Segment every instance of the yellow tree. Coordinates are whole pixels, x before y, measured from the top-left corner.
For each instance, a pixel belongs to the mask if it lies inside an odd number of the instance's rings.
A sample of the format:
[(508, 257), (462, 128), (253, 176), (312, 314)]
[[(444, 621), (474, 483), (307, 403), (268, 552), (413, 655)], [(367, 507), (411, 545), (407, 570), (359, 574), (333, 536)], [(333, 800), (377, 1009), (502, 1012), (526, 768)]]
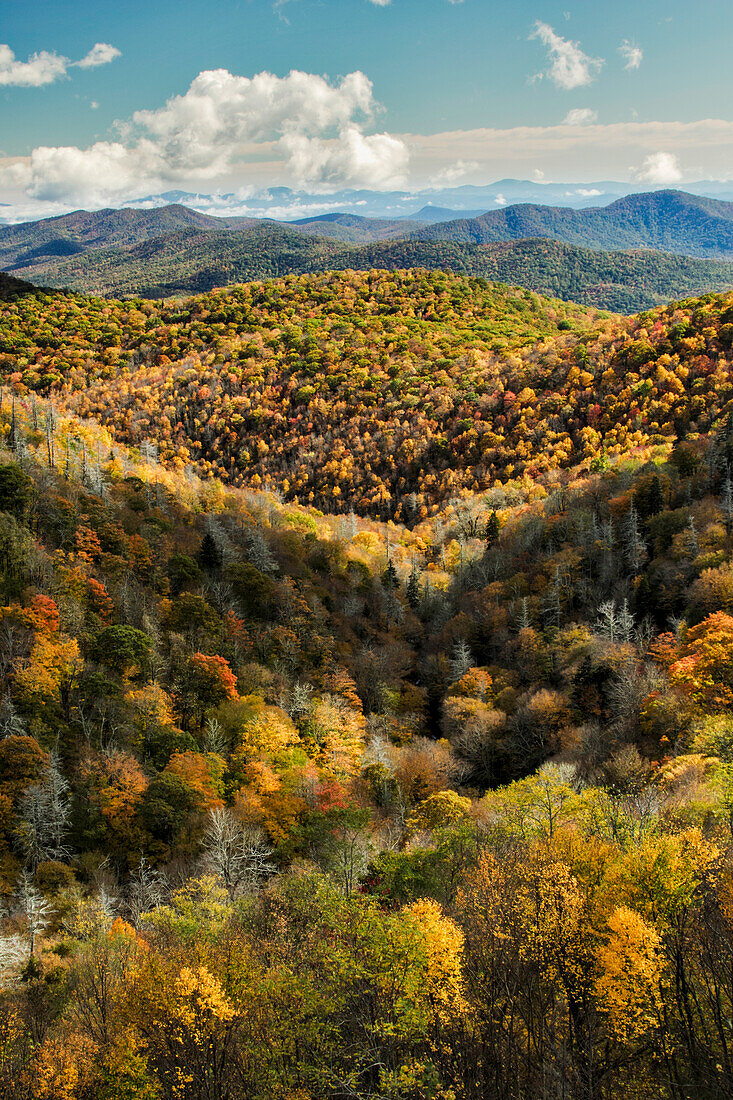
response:
[(595, 986), (601, 1007), (607, 1013), (612, 1034), (622, 1043), (638, 1039), (658, 1023), (661, 1006), (660, 981), (663, 965), (662, 944), (656, 929), (637, 913), (625, 907), (618, 907), (608, 920), (608, 939), (597, 949), (596, 956), (600, 971)]

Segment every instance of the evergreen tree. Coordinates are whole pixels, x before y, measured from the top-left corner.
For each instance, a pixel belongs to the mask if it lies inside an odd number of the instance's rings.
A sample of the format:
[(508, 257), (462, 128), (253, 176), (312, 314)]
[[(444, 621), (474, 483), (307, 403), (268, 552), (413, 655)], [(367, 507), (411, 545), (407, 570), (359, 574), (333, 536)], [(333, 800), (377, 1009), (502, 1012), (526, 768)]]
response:
[(221, 555), (215, 539), (211, 533), (207, 531), (203, 536), (200, 548), (197, 555), (200, 566), (205, 570), (209, 572), (215, 572), (219, 570), (222, 564)]
[(389, 591), (394, 591), (399, 585), (399, 581), (396, 569), (391, 559), (387, 562), (387, 566), (382, 575), (382, 584), (385, 589)]
[(421, 595), (419, 576), (414, 566), (408, 578), (406, 589), (406, 594), (409, 605), (414, 610), (419, 606)]
[(488, 519), (485, 527), (484, 538), (487, 548), (491, 548), (498, 542), (501, 528), (500, 522), (496, 510), (493, 510)]

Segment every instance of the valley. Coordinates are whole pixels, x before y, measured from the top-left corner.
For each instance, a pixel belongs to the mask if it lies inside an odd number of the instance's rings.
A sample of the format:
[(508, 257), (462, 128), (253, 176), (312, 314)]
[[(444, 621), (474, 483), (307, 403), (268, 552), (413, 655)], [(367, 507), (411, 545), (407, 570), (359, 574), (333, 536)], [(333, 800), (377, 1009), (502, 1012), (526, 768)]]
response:
[[(0, 935), (0, 1096), (12, 1100), (116, 1100), (219, 1096), (343, 1097), (331, 1076), (360, 1082), (348, 1095), (407, 1099), (542, 1096), (548, 1049), (571, 1096), (578, 1097), (589, 1051), (609, 1089), (674, 1099), (702, 1078), (722, 1097), (727, 1024), (709, 1028), (729, 976), (728, 858), (733, 750), (733, 484), (733, 292), (708, 292), (628, 315), (450, 271), (404, 268), (284, 274), (190, 296), (116, 298), (42, 287), (7, 273), (0, 281), (0, 885), (8, 904)], [(520, 244), (563, 268), (581, 250), (544, 240)], [(565, 1013), (580, 988), (586, 1001), (582, 1046)], [(698, 1017), (670, 976), (674, 966), (697, 997)], [(526, 1036), (530, 1019), (541, 1029), (542, 1054)], [(514, 1022), (497, 1032), (495, 1015), (511, 1010)]]

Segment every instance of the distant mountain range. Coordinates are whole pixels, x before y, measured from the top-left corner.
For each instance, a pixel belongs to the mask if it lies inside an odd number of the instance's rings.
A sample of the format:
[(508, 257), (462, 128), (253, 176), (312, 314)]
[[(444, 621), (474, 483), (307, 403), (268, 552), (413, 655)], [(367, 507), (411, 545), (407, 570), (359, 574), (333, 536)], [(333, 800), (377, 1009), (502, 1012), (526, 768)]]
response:
[[(381, 191), (345, 189), (330, 193), (298, 191), (282, 186), (264, 189), (244, 197), (237, 194), (196, 194), (179, 190), (145, 196), (127, 205), (134, 207), (156, 207), (173, 203), (182, 204), (207, 213), (228, 216), (235, 215), (291, 221), (320, 214), (341, 211), (369, 217), (418, 219), (430, 222), (458, 217), (471, 217), (492, 210), (520, 203), (561, 206), (580, 209), (606, 205), (631, 193), (654, 192), (660, 185), (603, 180), (590, 182), (550, 182), (505, 178), (485, 185), (453, 185), (414, 191)], [(733, 202), (733, 181), (703, 181), (686, 185), (686, 192)], [(428, 215), (433, 209), (439, 212), (437, 218)]]
[(414, 235), (417, 239), (479, 243), (543, 236), (586, 247), (603, 249), (648, 248), (712, 258), (733, 258), (733, 203), (689, 194), (679, 191), (661, 191), (652, 193), (629, 195), (603, 207), (575, 210), (565, 207), (546, 207), (530, 204), (521, 204), (483, 214), (479, 217), (445, 222), (418, 230)]
[(288, 225), (295, 229), (313, 236), (326, 237), (351, 243), (384, 240), (399, 237), (404, 237), (422, 228), (429, 219), (380, 219), (342, 213), (333, 213), (297, 220), (291, 223), (269, 223)]
[(195, 293), (235, 282), (323, 270), (428, 267), (485, 277), (624, 313), (675, 298), (733, 286), (733, 203), (672, 190), (626, 196), (606, 206), (582, 210), (519, 203), (473, 217), (430, 222), (431, 216), (454, 212), (446, 208), (419, 210), (421, 218), (369, 218), (347, 212), (318, 215), (288, 223), (235, 216), (222, 219), (176, 204), (150, 209), (82, 211), (51, 219), (0, 228), (0, 269), (38, 284), (118, 296), (165, 296)]

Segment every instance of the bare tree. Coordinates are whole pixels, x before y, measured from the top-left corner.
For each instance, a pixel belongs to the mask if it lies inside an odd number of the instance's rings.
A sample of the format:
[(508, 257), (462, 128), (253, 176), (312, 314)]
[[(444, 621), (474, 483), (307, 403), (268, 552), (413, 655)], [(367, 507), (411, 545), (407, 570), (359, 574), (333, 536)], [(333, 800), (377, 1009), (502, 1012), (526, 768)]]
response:
[(203, 748), (205, 752), (222, 754), (226, 751), (227, 743), (227, 737), (221, 724), (215, 717), (210, 717), (206, 720), (203, 741)]
[(12, 735), (22, 735), (26, 732), (24, 724), (11, 700), (9, 695), (3, 695), (0, 701), (0, 738), (4, 738)]
[(127, 908), (132, 924), (137, 927), (143, 914), (159, 908), (165, 898), (168, 887), (164, 874), (153, 867), (143, 856), (132, 874), (128, 885)]
[(613, 643), (618, 639), (620, 631), (620, 627), (616, 605), (614, 600), (609, 600), (602, 603), (598, 610), (598, 619), (596, 625), (597, 630), (606, 637)]
[(296, 721), (306, 715), (310, 709), (313, 690), (311, 685), (299, 681), (294, 684), (292, 688), (283, 698), (280, 705), (288, 713), (290, 717)]
[(265, 538), (259, 530), (252, 528), (248, 534), (246, 540), (246, 551), (249, 562), (261, 572), (266, 574), (278, 572), (278, 565), (270, 550)]
[(631, 642), (634, 632), (635, 622), (633, 614), (628, 607), (628, 600), (624, 599), (622, 606), (618, 613), (618, 619), (620, 635), (623, 642), (627, 643)]
[(238, 821), (230, 809), (223, 807), (210, 810), (209, 824), (204, 839), (204, 861), (207, 868), (221, 880), (232, 900), (244, 892), (257, 887), (261, 882), (274, 873), (276, 869), (272, 861), (273, 851), (265, 842), (261, 833)]
[(25, 918), (27, 930), (27, 946), (29, 957), (33, 959), (37, 937), (42, 935), (50, 923), (53, 912), (53, 908), (44, 896), (37, 888), (28, 872), (23, 872), (20, 878), (17, 894), (18, 908), (21, 914)]
[(632, 501), (625, 520), (623, 530), (625, 555), (629, 567), (634, 575), (638, 573), (646, 556), (646, 548), (640, 532), (637, 513)]
[(18, 969), (25, 961), (27, 957), (27, 944), (22, 935), (17, 933), (0, 937), (0, 989), (10, 981)]
[(470, 649), (464, 640), (458, 640), (455, 644), (452, 656), (450, 662), (451, 675), (454, 681), (459, 679), (475, 665)]
[(69, 787), (60, 769), (57, 756), (52, 753), (49, 765), (43, 781), (26, 789), (20, 801), (18, 833), (20, 844), (27, 863), (34, 872), (40, 862), (47, 860), (61, 860), (68, 858), (69, 850), (65, 843), (70, 812)]
[(722, 488), (722, 504), (725, 520), (726, 531), (729, 536), (733, 528), (733, 483), (730, 476), (730, 469), (728, 469)]

